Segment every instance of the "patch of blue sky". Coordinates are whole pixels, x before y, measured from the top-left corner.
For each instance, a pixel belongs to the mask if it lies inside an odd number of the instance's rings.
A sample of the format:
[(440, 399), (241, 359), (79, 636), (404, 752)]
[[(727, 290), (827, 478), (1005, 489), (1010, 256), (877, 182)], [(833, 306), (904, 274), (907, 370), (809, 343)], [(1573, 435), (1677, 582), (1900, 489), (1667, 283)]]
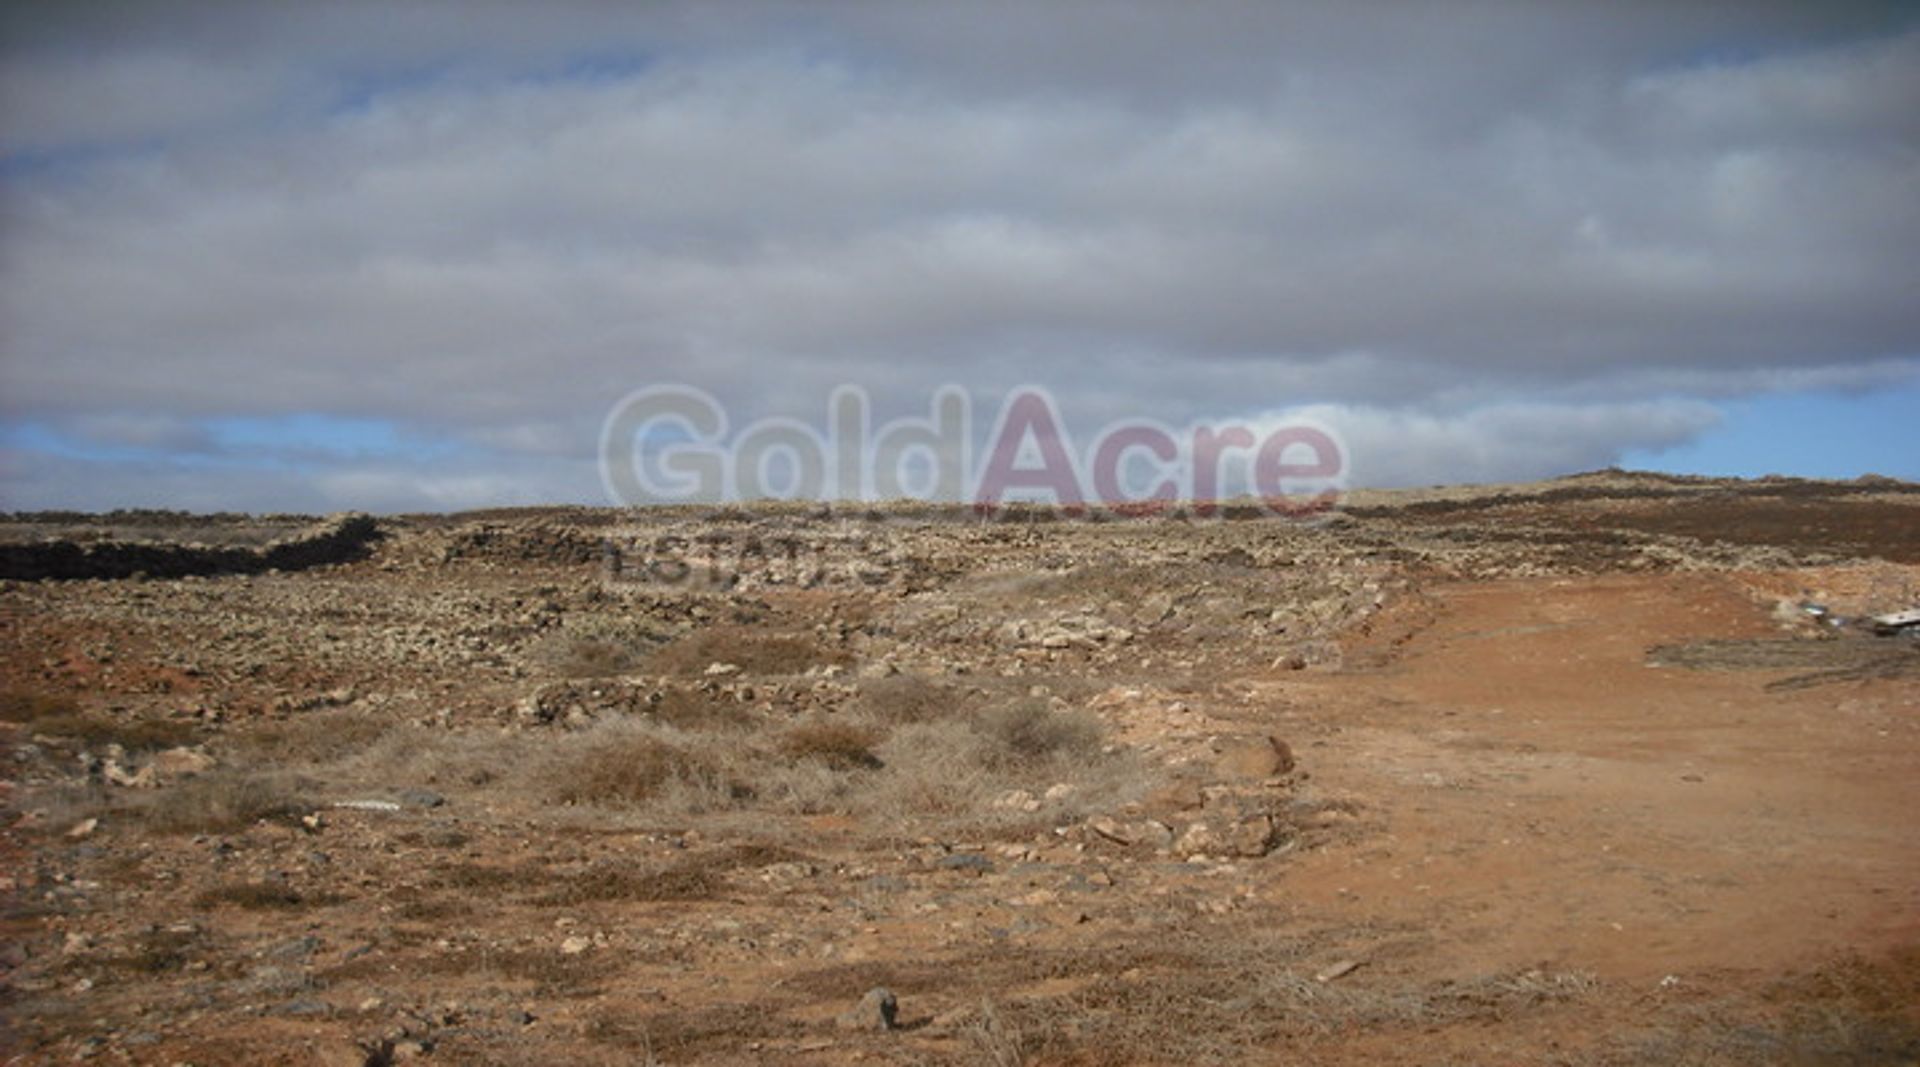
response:
[(454, 441), (407, 432), (389, 420), (306, 413), (280, 416), (236, 416), (208, 419), (196, 424), (205, 431), (208, 447), (188, 449), (144, 446), (98, 440), (40, 419), (0, 424), (0, 442), (10, 448), (64, 458), (106, 462), (139, 462), (162, 461), (183, 466), (287, 468), (304, 469), (347, 460), (394, 459), (421, 462), (445, 461), (468, 450)]
[(1846, 479), (1869, 473), (1920, 481), (1920, 381), (1867, 392), (1814, 391), (1771, 394), (1723, 404), (1725, 422), (1690, 443), (1668, 449), (1631, 451), (1623, 460), (1624, 466), (1675, 473), (1747, 477), (1780, 474), (1800, 477)]

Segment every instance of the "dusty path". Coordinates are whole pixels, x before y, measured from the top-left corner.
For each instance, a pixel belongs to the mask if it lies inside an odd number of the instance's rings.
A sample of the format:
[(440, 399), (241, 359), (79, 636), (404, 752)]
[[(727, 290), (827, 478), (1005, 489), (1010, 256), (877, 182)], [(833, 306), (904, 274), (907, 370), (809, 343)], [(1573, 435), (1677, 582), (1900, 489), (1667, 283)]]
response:
[(1430, 930), (1428, 949), (1384, 965), (1433, 974), (1462, 976), (1529, 966), (1588, 971), (1631, 988), (1792, 972), (1850, 954), (1880, 956), (1920, 937), (1920, 685), (1888, 680), (1779, 692), (1764, 690), (1773, 673), (1689, 671), (1645, 666), (1649, 645), (1694, 639), (1768, 636), (1774, 623), (1734, 576), (1512, 581), (1431, 589), (1420, 628), (1383, 666), (1279, 684), (1296, 720), (1321, 723), (1329, 730), (1310, 756), (1320, 788), (1363, 798), (1384, 817), (1386, 832), (1355, 847), (1314, 852), (1287, 866), (1270, 892), (1304, 915)]

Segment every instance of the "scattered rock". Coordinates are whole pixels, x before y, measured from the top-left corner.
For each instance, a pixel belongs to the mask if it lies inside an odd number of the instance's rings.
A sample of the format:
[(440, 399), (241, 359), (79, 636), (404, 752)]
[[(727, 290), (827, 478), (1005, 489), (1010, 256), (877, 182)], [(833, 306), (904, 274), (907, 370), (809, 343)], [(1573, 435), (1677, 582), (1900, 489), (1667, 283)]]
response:
[(894, 994), (884, 987), (877, 987), (868, 991), (854, 1007), (836, 1018), (836, 1025), (843, 1030), (877, 1031), (891, 1031), (897, 1027), (897, 1000)]
[(196, 748), (177, 747), (157, 753), (152, 759), (150, 767), (157, 777), (163, 782), (187, 778), (207, 772), (215, 766), (215, 758)]
[(374, 799), (354, 799), (333, 802), (331, 806), (338, 809), (372, 812), (391, 813), (399, 812), (402, 808), (401, 804), (393, 801)]
[(418, 808), (431, 809), (443, 806), (447, 802), (443, 796), (430, 790), (420, 789), (407, 789), (401, 791), (398, 795), (399, 802), (404, 806)]
[(1032, 813), (1038, 811), (1042, 802), (1026, 789), (1015, 789), (998, 796), (991, 802), (994, 809)]
[(1335, 962), (1317, 972), (1314, 977), (1317, 982), (1324, 983), (1333, 981), (1352, 973), (1363, 965), (1362, 961), (1347, 959)]
[(1279, 827), (1269, 815), (1255, 815), (1239, 820), (1226, 835), (1227, 848), (1236, 856), (1255, 858), (1264, 856), (1273, 850), (1279, 839)]
[(273, 1014), (291, 1017), (329, 1017), (333, 1012), (332, 1006), (323, 1001), (303, 998), (288, 1001), (275, 1008)]
[(1220, 775), (1227, 778), (1264, 779), (1285, 775), (1294, 769), (1295, 761), (1291, 748), (1285, 741), (1273, 736), (1228, 739), (1221, 743), (1215, 766)]
[(1193, 822), (1183, 831), (1173, 845), (1173, 851), (1184, 858), (1218, 855), (1228, 850), (1225, 840), (1216, 828), (1207, 822)]

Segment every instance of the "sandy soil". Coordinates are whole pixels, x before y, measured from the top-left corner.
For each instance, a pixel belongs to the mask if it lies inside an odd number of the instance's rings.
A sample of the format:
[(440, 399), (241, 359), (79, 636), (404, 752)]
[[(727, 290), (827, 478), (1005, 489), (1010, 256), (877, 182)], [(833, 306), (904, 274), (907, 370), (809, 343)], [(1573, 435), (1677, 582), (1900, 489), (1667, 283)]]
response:
[[(613, 526), (572, 513), (394, 521), (369, 559), (295, 573), (136, 581), (8, 582), (0, 592), (6, 694), (4, 1063), (780, 1063), (1851, 1064), (1920, 1062), (1920, 657), (1920, 641), (1820, 623), (1798, 605), (1816, 600), (1846, 618), (1906, 605), (1920, 581), (1905, 547), (1920, 524), (1920, 495), (1884, 485), (1834, 487), (1862, 518), (1841, 531), (1781, 517), (1821, 508), (1818, 492), (1726, 488), (1649, 509), (1662, 484), (1615, 476), (1477, 510), (1435, 493), (1320, 527), (1062, 523), (1022, 529), (896, 523), (861, 534), (780, 519), (836, 577), (806, 587), (782, 559), (710, 550), (739, 580), (721, 589), (611, 581), (589, 548)], [(644, 520), (634, 541), (740, 526), (732, 516)], [(898, 1004), (891, 1027), (856, 1005), (878, 986)]]

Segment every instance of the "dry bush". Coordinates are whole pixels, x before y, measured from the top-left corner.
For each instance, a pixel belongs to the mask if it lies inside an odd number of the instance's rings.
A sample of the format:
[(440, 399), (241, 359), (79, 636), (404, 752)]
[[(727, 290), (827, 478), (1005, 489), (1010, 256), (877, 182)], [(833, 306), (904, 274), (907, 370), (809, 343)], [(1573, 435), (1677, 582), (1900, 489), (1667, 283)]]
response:
[(201, 776), (158, 792), (145, 814), (145, 822), (156, 831), (171, 833), (214, 833), (236, 831), (266, 818), (291, 823), (312, 809), (312, 804), (295, 791), (290, 784), (278, 778), (230, 770)]
[(647, 659), (648, 668), (661, 674), (698, 675), (715, 662), (734, 664), (747, 674), (766, 675), (800, 674), (813, 667), (828, 665), (846, 666), (852, 662), (851, 654), (842, 649), (828, 649), (811, 634), (773, 632), (744, 626), (722, 625), (698, 630), (658, 650)]
[(594, 678), (618, 675), (635, 670), (643, 660), (645, 645), (607, 636), (591, 636), (565, 632), (559, 632), (542, 636), (529, 646), (528, 657), (534, 663), (559, 676), (570, 678)]
[(752, 1042), (776, 1042), (795, 1039), (807, 1034), (803, 1025), (754, 1004), (715, 1004), (666, 1012), (636, 1020), (630, 1012), (603, 1012), (593, 1017), (582, 1033), (590, 1041), (620, 1049), (629, 1055), (623, 1062), (653, 1063), (660, 1062), (740, 1062), (737, 1050)]
[(1098, 718), (1081, 711), (1054, 711), (1038, 699), (1028, 699), (985, 709), (971, 719), (971, 728), (989, 743), (984, 758), (990, 767), (1032, 766), (1062, 758), (1085, 759), (1099, 754), (1103, 730)]
[(919, 674), (901, 674), (862, 681), (848, 710), (859, 717), (881, 723), (919, 723), (958, 716), (971, 706), (974, 698), (964, 690)]
[(998, 1067), (1022, 1067), (1027, 1061), (1025, 1036), (1006, 1021), (990, 1001), (982, 1004), (968, 1026), (963, 1031), (983, 1063)]
[(1200, 936), (1168, 936), (1151, 945), (1116, 946), (1066, 961), (1068, 972), (1098, 976), (1066, 997), (1008, 1001), (997, 1006), (1007, 1025), (1029, 1039), (1027, 1051), (1049, 1062), (1158, 1062), (1200, 1064), (1249, 1062), (1262, 1050), (1304, 1049), (1357, 1032), (1424, 1029), (1511, 1018), (1577, 1001), (1599, 988), (1589, 975), (1560, 972), (1499, 973), (1457, 983), (1386, 979), (1327, 983), (1314, 980), (1310, 941), (1275, 937), (1263, 931), (1217, 929)]
[(462, 890), (493, 890), (523, 885), (542, 876), (536, 867), (503, 868), (463, 862), (436, 867), (431, 873), (424, 884), (435, 888)]
[(1701, 1067), (1739, 1067), (1754, 1063), (1824, 1065), (1913, 1063), (1920, 1060), (1920, 950), (1905, 948), (1878, 959), (1848, 955), (1829, 962), (1813, 972), (1781, 980), (1758, 995), (1739, 993), (1710, 1000), (1682, 1002), (1641, 1027), (1615, 1033), (1607, 1042), (1568, 1062), (1587, 1067), (1656, 1063)]
[(793, 759), (817, 761), (835, 770), (874, 770), (883, 765), (872, 749), (882, 739), (876, 732), (850, 723), (822, 719), (803, 723), (788, 730), (781, 738), (780, 747), (782, 753)]
[(53, 694), (30, 690), (0, 689), (0, 722), (31, 724), (42, 720), (76, 718), (82, 713), (78, 702), (69, 694)]
[(545, 906), (571, 906), (586, 902), (611, 901), (661, 901), (711, 899), (726, 886), (725, 874), (731, 870), (806, 859), (802, 854), (774, 846), (743, 844), (694, 855), (672, 864), (656, 866), (624, 859), (599, 862), (581, 874), (558, 879), (554, 888), (534, 901)]
[(752, 725), (754, 717), (741, 703), (722, 696), (697, 690), (669, 687), (661, 692), (659, 701), (651, 706), (646, 713), (649, 719), (683, 730), (740, 730)]
[(404, 782), (433, 786), (485, 786), (521, 773), (542, 769), (530, 750), (535, 742), (528, 738), (483, 731), (453, 731), (414, 724), (396, 726), (333, 770), (344, 778), (362, 778)]
[(537, 905), (569, 907), (588, 902), (611, 901), (663, 901), (711, 899), (725, 884), (720, 872), (697, 866), (679, 866), (656, 869), (629, 860), (596, 864), (581, 874), (561, 879), (555, 888), (533, 900)]
[(578, 997), (593, 991), (618, 968), (616, 961), (608, 955), (600, 954), (570, 956), (549, 950), (523, 949), (519, 950), (482, 950), (476, 969), (508, 979), (532, 983), (536, 995)]
[(280, 765), (311, 765), (335, 762), (369, 748), (394, 728), (390, 720), (350, 711), (327, 711), (301, 714), (286, 720), (260, 723), (234, 735), (232, 742), (237, 754), (248, 760), (258, 760)]
[(307, 896), (284, 884), (269, 882), (228, 883), (211, 888), (198, 894), (195, 899), (196, 906), (207, 908), (231, 906), (250, 910), (291, 909), (333, 902), (336, 898), (329, 896)]
[(691, 787), (697, 791), (744, 797), (751, 791), (745, 783), (728, 780), (721, 765), (706, 753), (635, 724), (614, 723), (575, 735), (556, 752), (549, 776), (551, 799), (566, 805), (637, 806), (656, 799), (671, 787)]
[[(1074, 820), (1094, 811), (1112, 810), (1146, 794), (1158, 782), (1157, 773), (1132, 752), (1103, 750), (1098, 720), (1075, 712), (1052, 712), (1034, 703), (1022, 702), (981, 713), (971, 719), (910, 724), (897, 728), (875, 752), (885, 763), (849, 802), (863, 813), (893, 824), (971, 834), (1024, 833)], [(1033, 813), (997, 803), (1012, 790), (1024, 790), (1038, 797), (1057, 784), (1069, 787), (1064, 796), (1048, 799)]]
[(194, 950), (203, 947), (204, 935), (198, 929), (186, 930), (174, 930), (155, 928), (142, 933), (134, 939), (126, 953), (111, 959), (108, 963), (117, 969), (143, 975), (159, 975), (183, 970), (191, 960)]
[(89, 748), (101, 748), (116, 743), (129, 752), (145, 752), (191, 744), (196, 738), (196, 730), (191, 723), (145, 718), (117, 719), (104, 714), (85, 712), (73, 696), (22, 690), (0, 691), (0, 720), (24, 726), (35, 735), (68, 740)]

